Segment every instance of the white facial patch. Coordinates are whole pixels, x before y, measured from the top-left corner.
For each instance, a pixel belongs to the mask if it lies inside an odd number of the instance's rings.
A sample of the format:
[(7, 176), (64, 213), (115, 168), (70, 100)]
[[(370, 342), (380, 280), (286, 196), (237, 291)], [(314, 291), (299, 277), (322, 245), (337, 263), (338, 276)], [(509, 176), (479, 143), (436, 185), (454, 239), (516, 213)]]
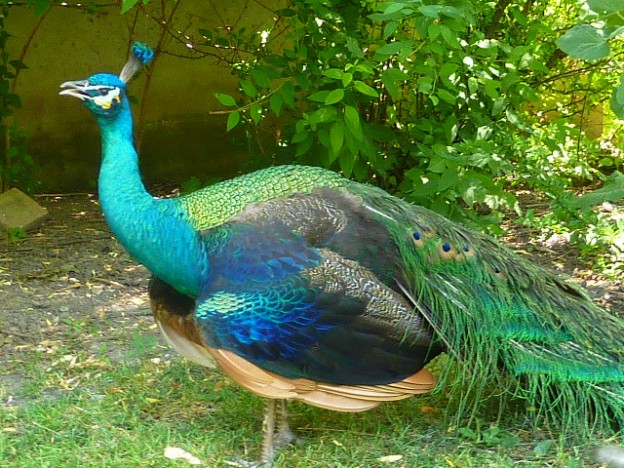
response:
[(105, 89), (109, 90), (106, 94), (102, 95), (98, 95), (92, 98), (92, 100), (95, 104), (104, 109), (110, 109), (114, 101), (119, 103), (121, 100), (119, 96), (120, 94), (120, 89), (115, 87), (112, 88), (107, 86), (94, 86), (90, 89)]

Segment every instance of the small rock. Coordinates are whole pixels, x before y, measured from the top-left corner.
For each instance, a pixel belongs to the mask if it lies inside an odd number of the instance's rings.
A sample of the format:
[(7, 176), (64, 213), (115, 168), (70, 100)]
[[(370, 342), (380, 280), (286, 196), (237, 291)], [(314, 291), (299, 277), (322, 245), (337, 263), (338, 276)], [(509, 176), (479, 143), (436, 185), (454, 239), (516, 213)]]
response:
[(0, 194), (0, 226), (6, 229), (22, 229), (25, 231), (31, 231), (39, 228), (44, 220), (48, 215), (48, 211), (28, 196), (16, 188), (12, 188), (6, 192)]

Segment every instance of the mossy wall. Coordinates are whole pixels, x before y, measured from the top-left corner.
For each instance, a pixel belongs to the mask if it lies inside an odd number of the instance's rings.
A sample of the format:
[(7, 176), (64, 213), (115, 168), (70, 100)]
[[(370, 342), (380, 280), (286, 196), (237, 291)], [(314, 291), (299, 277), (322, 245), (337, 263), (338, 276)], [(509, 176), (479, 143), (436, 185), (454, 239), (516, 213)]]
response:
[[(145, 95), (145, 73), (130, 84), (129, 91), (137, 100), (134, 109), (135, 120), (144, 123), (135, 133), (143, 132), (140, 150), (142, 169), (146, 183), (179, 183), (194, 175), (202, 179), (230, 177), (240, 171), (247, 158), (246, 148), (231, 144), (233, 135), (225, 133), (225, 115), (210, 115), (211, 111), (222, 108), (214, 96), (215, 92), (235, 93), (235, 82), (225, 63), (216, 57), (194, 55), (187, 44), (202, 40), (197, 29), (234, 25), (260, 31), (271, 23), (271, 11), (257, 3), (235, 0), (228, 2), (208, 2), (201, 0), (180, 0), (174, 15), (164, 23), (158, 20), (163, 14), (160, 1), (121, 16), (118, 6), (100, 8), (90, 13), (83, 8), (54, 6), (41, 18), (29, 7), (11, 7), (6, 27), (13, 36), (8, 44), (11, 56), (17, 58), (25, 50), (23, 61), (30, 67), (20, 72), (15, 90), (24, 105), (15, 115), (16, 122), (29, 132), (27, 143), (41, 170), (36, 177), (42, 181), (42, 190), (50, 192), (68, 192), (93, 190), (100, 161), (99, 133), (94, 121), (77, 100), (58, 95), (59, 85), (64, 81), (82, 79), (99, 72), (119, 72), (125, 62), (130, 44), (136, 39), (156, 47), (161, 42), (162, 50), (151, 68), (151, 81)], [(165, 2), (169, 14), (175, 2)], [(138, 114), (144, 99), (142, 116)], [(184, 34), (192, 38), (185, 42)]]

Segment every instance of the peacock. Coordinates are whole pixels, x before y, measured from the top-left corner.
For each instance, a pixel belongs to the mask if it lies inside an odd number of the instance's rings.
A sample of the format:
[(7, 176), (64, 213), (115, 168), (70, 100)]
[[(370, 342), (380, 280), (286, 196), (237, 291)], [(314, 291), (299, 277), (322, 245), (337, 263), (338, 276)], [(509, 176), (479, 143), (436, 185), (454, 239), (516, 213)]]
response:
[[(216, 363), (224, 373), (244, 388), (268, 400), (261, 462), (271, 465), (275, 451), (295, 438), (288, 425), (286, 400), (296, 400), (335, 411), (362, 412), (387, 401), (400, 400), (445, 386), (458, 417), (474, 417), (483, 398), (518, 399), (531, 408), (534, 420), (573, 428), (577, 433), (601, 430), (618, 431), (624, 421), (624, 321), (593, 304), (581, 288), (517, 255), (490, 238), (367, 184), (356, 183), (326, 169), (293, 165), (271, 167), (222, 182), (177, 198), (153, 199), (142, 183), (133, 137), (132, 116), (125, 85), (154, 55), (150, 48), (137, 42), (121, 74), (96, 74), (85, 80), (64, 82), (60, 94), (79, 98), (95, 118), (102, 134), (102, 161), (98, 184), (100, 205), (113, 233), (130, 255), (154, 274), (148, 291), (155, 320), (168, 343), (185, 357), (207, 367)], [(426, 366), (441, 353), (448, 355), (447, 365), (439, 370), (439, 383)]]

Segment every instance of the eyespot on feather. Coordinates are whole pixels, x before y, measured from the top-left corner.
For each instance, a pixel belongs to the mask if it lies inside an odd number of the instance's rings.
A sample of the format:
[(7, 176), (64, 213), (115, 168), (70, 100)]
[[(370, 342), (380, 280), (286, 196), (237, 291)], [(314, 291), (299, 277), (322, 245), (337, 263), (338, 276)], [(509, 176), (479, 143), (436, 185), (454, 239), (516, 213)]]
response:
[(495, 266), (490, 266), (489, 265), (488, 270), (493, 277), (499, 280), (504, 281), (508, 278), (505, 272), (497, 266), (493, 265)]
[(475, 251), (469, 244), (465, 243), (461, 248), (458, 254), (456, 255), (455, 260), (458, 261), (463, 261), (469, 259), (474, 258), (475, 254)]
[(458, 252), (456, 248), (450, 243), (444, 240), (438, 247), (438, 252), (440, 260), (453, 260), (457, 256)]
[(419, 231), (412, 231), (410, 237), (417, 248), (421, 248), (424, 247), (425, 241), (424, 243), (424, 238), (423, 234)]

